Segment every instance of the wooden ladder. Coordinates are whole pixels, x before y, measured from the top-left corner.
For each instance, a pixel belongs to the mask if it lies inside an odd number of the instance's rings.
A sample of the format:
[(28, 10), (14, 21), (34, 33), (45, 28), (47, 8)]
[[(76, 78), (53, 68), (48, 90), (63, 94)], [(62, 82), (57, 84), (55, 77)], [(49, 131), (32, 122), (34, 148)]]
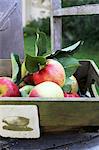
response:
[(52, 51), (60, 50), (62, 47), (62, 16), (70, 16), (77, 15), (75, 16), (80, 15), (90, 15), (99, 14), (99, 4), (91, 4), (87, 5), (75, 6), (71, 7), (63, 8), (61, 6), (62, 1), (60, 0), (51, 0), (51, 16), (50, 20), (51, 24), (51, 47)]

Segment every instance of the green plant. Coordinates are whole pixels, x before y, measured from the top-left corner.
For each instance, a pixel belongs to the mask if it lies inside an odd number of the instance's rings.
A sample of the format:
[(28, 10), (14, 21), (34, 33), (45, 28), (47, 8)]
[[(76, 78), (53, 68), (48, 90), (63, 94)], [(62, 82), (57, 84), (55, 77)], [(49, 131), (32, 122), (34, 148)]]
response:
[[(63, 49), (59, 50), (55, 52), (54, 53), (48, 50), (46, 42), (47, 42), (47, 38), (45, 33), (41, 32), (38, 30), (37, 34), (36, 32), (36, 37), (34, 43), (33, 42), (33, 47), (31, 51), (25, 49), (24, 54), (24, 59), (23, 63), (25, 64), (25, 68), (27, 71), (25, 71), (26, 73), (23, 78), (18, 78), (20, 74), (20, 65), (19, 60), (18, 60), (16, 55), (12, 55), (16, 57), (14, 57), (14, 61), (17, 61), (13, 64), (17, 66), (15, 67), (13, 67), (14, 76), (14, 80), (16, 75), (16, 81), (15, 81), (18, 85), (23, 81), (24, 81), (26, 77), (28, 77), (29, 74), (32, 74), (36, 72), (41, 70), (41, 69), (46, 67), (47, 61), (49, 59), (54, 59), (58, 61), (63, 67), (65, 71), (66, 76), (66, 80), (63, 87), (61, 88), (66, 91), (70, 91), (71, 89), (71, 87), (72, 82), (69, 77), (71, 77), (75, 72), (79, 65), (80, 65), (78, 60), (77, 59), (73, 57), (73, 55), (79, 47), (81, 45), (81, 41), (78, 42), (74, 44), (73, 45)], [(22, 71), (22, 66), (24, 66), (24, 65), (21, 64), (21, 69)], [(71, 84), (68, 85), (68, 82), (71, 83)], [(17, 68), (17, 69), (14, 68), (18, 67)], [(24, 67), (23, 68), (24, 70)]]

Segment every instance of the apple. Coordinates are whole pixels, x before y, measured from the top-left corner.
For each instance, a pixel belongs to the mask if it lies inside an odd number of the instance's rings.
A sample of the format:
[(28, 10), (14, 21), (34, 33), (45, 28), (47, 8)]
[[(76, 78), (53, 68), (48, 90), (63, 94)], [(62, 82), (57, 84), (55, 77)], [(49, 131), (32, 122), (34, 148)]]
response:
[(27, 75), (27, 71), (25, 66), (25, 62), (24, 60), (21, 66), (21, 78), (23, 78)]
[(30, 93), (29, 96), (32, 97), (40, 97), (55, 98), (63, 98), (64, 96), (64, 94), (60, 86), (57, 84), (53, 82), (49, 81), (46, 81), (41, 83), (37, 85), (36, 85)]
[(27, 85), (23, 86), (23, 87), (19, 89), (22, 97), (27, 97), (32, 89), (35, 87), (31, 85)]
[(64, 92), (64, 97), (81, 97), (76, 93), (70, 93)]
[(69, 78), (72, 80), (71, 89), (71, 93), (77, 93), (78, 91), (78, 83), (76, 77), (73, 76), (73, 75)]
[(33, 76), (33, 74), (27, 74), (29, 75), (25, 77), (27, 78), (24, 79), (24, 82), (25, 84), (34, 85)]
[(9, 77), (0, 77), (0, 97), (19, 97), (20, 95), (19, 89), (17, 85), (12, 81), (11, 80)]
[(59, 86), (63, 87), (64, 85), (66, 76), (65, 75), (65, 71), (62, 65), (57, 61), (53, 59), (47, 59), (47, 62), (45, 67), (38, 71), (34, 73), (33, 74), (33, 80), (35, 85), (36, 85), (43, 82), (48, 81), (54, 82), (58, 84)]

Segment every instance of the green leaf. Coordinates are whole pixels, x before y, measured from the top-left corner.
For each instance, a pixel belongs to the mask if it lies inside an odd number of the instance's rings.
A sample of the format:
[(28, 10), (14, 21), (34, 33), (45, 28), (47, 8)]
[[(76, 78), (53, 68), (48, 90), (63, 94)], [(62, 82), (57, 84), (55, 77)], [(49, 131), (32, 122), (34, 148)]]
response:
[(71, 86), (73, 82), (70, 78), (67, 78), (64, 86), (62, 87), (63, 91), (70, 92), (71, 90)]
[(39, 70), (41, 68), (39, 67), (46, 64), (46, 58), (45, 58), (42, 56), (38, 56), (34, 57), (27, 55), (26, 54), (25, 64), (26, 68), (29, 73), (33, 73)]
[(71, 90), (71, 86), (66, 84), (62, 87), (63, 91), (64, 91), (69, 93)]
[(39, 56), (43, 56), (47, 51), (47, 37), (45, 33), (43, 32), (38, 31), (37, 36), (36, 44), (38, 49), (38, 51), (37, 55)]
[(33, 27), (29, 27), (27, 26), (23, 28), (24, 35), (25, 34), (27, 34), (29, 36), (34, 36), (34, 35), (36, 32), (38, 30)]
[(11, 57), (12, 71), (12, 81), (16, 83), (20, 80), (21, 76), (21, 65), (20, 60), (18, 55), (11, 53)]
[(71, 52), (72, 52), (79, 47), (82, 42), (80, 41), (78, 41), (78, 42), (66, 48), (64, 48), (60, 51)]
[[(26, 47), (24, 50), (24, 54), (26, 55), (27, 54), (31, 56), (37, 56), (37, 51), (36, 42), (37, 38), (36, 34), (33, 34), (32, 39), (31, 41), (29, 37), (29, 39), (25, 41)], [(31, 45), (32, 42), (32, 49), (31, 46), (29, 45)], [(28, 43), (28, 44), (26, 43), (27, 41)], [(29, 43), (30, 43), (31, 44), (29, 44)], [(27, 47), (27, 45), (28, 45), (28, 46)]]
[(48, 55), (47, 58), (51, 58), (64, 56), (65, 54), (65, 56), (69, 55), (73, 55), (78, 49), (81, 44), (83, 44), (83, 42), (79, 41), (78, 42), (66, 48), (59, 50), (58, 49), (55, 53), (54, 51), (53, 53)]
[(51, 55), (51, 49), (47, 49), (47, 50), (46, 52), (43, 56), (47, 58), (47, 57)]
[(63, 66), (65, 70), (66, 76), (67, 78), (73, 75), (77, 69), (80, 65), (78, 60), (77, 59), (72, 57), (73, 56), (68, 55), (65, 57), (61, 57), (63, 56), (58, 57), (57, 59)]
[(32, 48), (28, 46), (24, 51), (25, 55), (27, 54), (33, 57), (36, 56), (43, 56), (47, 51), (47, 37), (45, 33), (43, 32), (38, 31), (34, 33), (33, 34), (32, 38), (33, 36), (33, 42), (32, 43), (33, 47)]

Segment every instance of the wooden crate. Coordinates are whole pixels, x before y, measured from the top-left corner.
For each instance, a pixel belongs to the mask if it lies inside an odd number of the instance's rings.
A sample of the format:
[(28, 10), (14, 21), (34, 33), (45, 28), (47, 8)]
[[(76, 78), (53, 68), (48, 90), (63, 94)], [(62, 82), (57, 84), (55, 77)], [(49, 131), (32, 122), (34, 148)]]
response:
[[(89, 60), (82, 60), (80, 61), (81, 65), (78, 69), (75, 75), (77, 78), (81, 92), (85, 94), (88, 90), (91, 95), (91, 97), (71, 98), (51, 99), (53, 98), (39, 98), (19, 97), (15, 97), (17, 98), (9, 97), (8, 98), (2, 97), (0, 99), (0, 105), (37, 105), (39, 110), (39, 115), (41, 131), (44, 132), (48, 132), (65, 131), (69, 130), (74, 129), (85, 126), (98, 126), (99, 124), (99, 118), (98, 120), (99, 114), (99, 97), (97, 93), (96, 92), (96, 85), (99, 89), (99, 71), (97, 67), (93, 61)], [(0, 76), (11, 76), (11, 64), (10, 60), (5, 60), (1, 59), (0, 62)]]

